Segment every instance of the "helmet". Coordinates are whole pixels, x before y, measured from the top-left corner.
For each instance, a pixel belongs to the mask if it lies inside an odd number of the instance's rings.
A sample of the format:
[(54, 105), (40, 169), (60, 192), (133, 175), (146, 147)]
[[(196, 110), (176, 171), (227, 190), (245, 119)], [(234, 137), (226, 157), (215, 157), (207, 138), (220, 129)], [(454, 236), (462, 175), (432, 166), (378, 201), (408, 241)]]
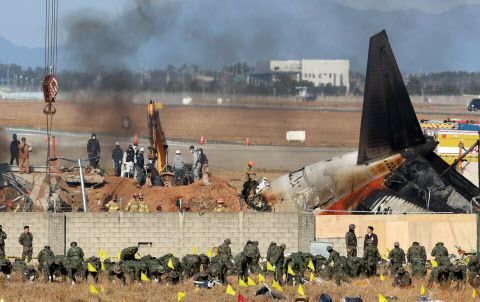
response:
[(349, 226), (349, 230), (354, 230), (355, 228), (355, 224), (350, 224)]
[(399, 247), (399, 242), (395, 242), (394, 245), (394, 247)]
[(246, 164), (250, 167), (256, 166), (254, 165), (256, 164), (252, 161), (250, 161)]
[(17, 139), (17, 134), (14, 133), (12, 136), (13, 139)]
[(190, 147), (189, 145), (189, 150), (194, 150), (194, 146), (192, 144)]
[(116, 146), (120, 146), (120, 143), (118, 142), (115, 143)]
[(327, 246), (327, 251), (329, 252), (333, 251), (333, 247), (331, 246)]
[(94, 133), (92, 133), (91, 137), (94, 138), (96, 137), (96, 134)]
[(228, 238), (224, 240), (224, 243), (229, 244), (231, 244), (231, 240)]
[(77, 243), (75, 242), (71, 242), (70, 246), (72, 247), (76, 247), (77, 245)]
[(287, 248), (285, 247), (287, 246), (283, 243), (279, 246), (283, 249)]
[(400, 267), (397, 271), (397, 273), (401, 274), (405, 273), (405, 269), (402, 267)]
[(140, 152), (144, 152), (144, 148), (142, 146), (140, 149)]
[(176, 150), (176, 154), (181, 154), (181, 151), (180, 150)]

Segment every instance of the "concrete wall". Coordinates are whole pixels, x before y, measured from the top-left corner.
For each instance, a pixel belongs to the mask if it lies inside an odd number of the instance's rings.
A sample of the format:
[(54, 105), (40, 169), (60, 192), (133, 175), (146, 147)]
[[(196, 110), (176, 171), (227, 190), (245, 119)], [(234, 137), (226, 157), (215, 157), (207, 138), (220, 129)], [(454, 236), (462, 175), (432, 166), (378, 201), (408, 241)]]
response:
[(128, 246), (136, 245), (140, 242), (151, 242), (153, 246), (140, 249), (141, 254), (150, 253), (157, 256), (170, 252), (180, 256), (191, 252), (194, 245), (200, 253), (206, 253), (207, 249), (220, 245), (225, 238), (230, 238), (232, 242), (232, 250), (234, 254), (240, 252), (247, 240), (259, 240), (260, 252), (264, 255), (271, 241), (287, 244), (287, 252), (302, 250), (308, 251), (309, 244), (314, 238), (315, 230), (314, 226), (315, 218), (312, 213), (206, 213), (201, 215), (196, 213), (122, 213), (67, 213), (63, 214), (41, 213), (0, 213), (0, 223), (9, 236), (6, 242), (6, 253), (10, 256), (21, 256), (21, 247), (18, 243), (18, 237), (23, 230), (23, 226), (28, 224), (34, 236), (34, 252), (35, 256), (45, 244), (49, 244), (56, 254), (64, 254), (64, 244), (76, 241), (83, 249), (87, 256), (97, 255), (100, 248), (104, 248), (108, 256), (116, 256), (118, 251)]
[(358, 237), (359, 253), (362, 256), (363, 242), (367, 227), (370, 225), (375, 228), (374, 232), (378, 235), (379, 243), (379, 251), (383, 254), (387, 249), (392, 249), (395, 241), (399, 242), (401, 247), (406, 250), (414, 240), (425, 246), (428, 256), (436, 243), (440, 241), (444, 243), (450, 253), (457, 253), (456, 245), (467, 251), (476, 251), (477, 247), (477, 222), (476, 215), (472, 214), (419, 214), (417, 215), (322, 215), (316, 216), (316, 227), (315, 236), (316, 240), (330, 242), (342, 255), (346, 255), (345, 241), (344, 236), (348, 229), (348, 225), (352, 223), (356, 225), (356, 233)]

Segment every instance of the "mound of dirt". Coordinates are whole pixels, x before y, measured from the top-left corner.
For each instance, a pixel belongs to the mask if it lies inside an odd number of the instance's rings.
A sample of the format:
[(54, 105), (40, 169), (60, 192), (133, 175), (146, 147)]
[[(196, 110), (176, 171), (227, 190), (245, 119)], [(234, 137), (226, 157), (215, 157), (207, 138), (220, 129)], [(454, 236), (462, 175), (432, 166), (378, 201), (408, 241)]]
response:
[(114, 192), (121, 201), (121, 208), (125, 208), (133, 193), (142, 193), (150, 211), (155, 211), (160, 204), (163, 212), (169, 212), (178, 211), (176, 204), (177, 199), (181, 198), (189, 203), (192, 212), (201, 212), (218, 211), (233, 212), (240, 211), (239, 204), (239, 199), (237, 190), (226, 181), (212, 176), (210, 180), (210, 185), (204, 185), (201, 181), (187, 186), (163, 187), (152, 187), (144, 186), (141, 188), (136, 188), (136, 183), (133, 179), (110, 176), (105, 176), (105, 186), (97, 189), (91, 188), (87, 190), (89, 205), (89, 211), (99, 212), (105, 210), (104, 205), (111, 199)]

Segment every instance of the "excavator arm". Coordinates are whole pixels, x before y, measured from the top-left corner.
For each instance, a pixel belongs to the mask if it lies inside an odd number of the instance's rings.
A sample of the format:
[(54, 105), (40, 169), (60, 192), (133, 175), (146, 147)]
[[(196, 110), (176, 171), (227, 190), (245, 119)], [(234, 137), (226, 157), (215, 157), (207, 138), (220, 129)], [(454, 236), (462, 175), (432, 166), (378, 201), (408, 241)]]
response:
[(168, 157), (168, 147), (164, 132), (163, 131), (160, 119), (159, 113), (154, 102), (151, 99), (147, 107), (148, 129), (149, 139), (150, 145), (148, 148), (149, 150), (148, 159), (154, 162), (157, 161), (157, 169), (160, 173), (162, 172), (166, 172), (166, 168)]

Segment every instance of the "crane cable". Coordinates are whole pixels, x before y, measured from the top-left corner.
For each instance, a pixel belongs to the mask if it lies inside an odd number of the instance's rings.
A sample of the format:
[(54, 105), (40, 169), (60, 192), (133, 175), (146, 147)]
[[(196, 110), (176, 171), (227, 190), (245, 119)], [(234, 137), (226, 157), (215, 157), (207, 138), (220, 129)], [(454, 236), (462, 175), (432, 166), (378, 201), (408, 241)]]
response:
[(45, 76), (42, 84), (43, 88), (44, 98), (47, 104), (43, 111), (46, 116), (47, 146), (46, 171), (46, 179), (49, 186), (49, 198), (52, 194), (50, 177), (51, 149), (51, 143), (53, 123), (53, 115), (57, 112), (53, 105), (55, 101), (58, 90), (58, 83), (55, 76), (57, 69), (58, 30), (58, 0), (45, 0), (45, 45), (44, 43)]

